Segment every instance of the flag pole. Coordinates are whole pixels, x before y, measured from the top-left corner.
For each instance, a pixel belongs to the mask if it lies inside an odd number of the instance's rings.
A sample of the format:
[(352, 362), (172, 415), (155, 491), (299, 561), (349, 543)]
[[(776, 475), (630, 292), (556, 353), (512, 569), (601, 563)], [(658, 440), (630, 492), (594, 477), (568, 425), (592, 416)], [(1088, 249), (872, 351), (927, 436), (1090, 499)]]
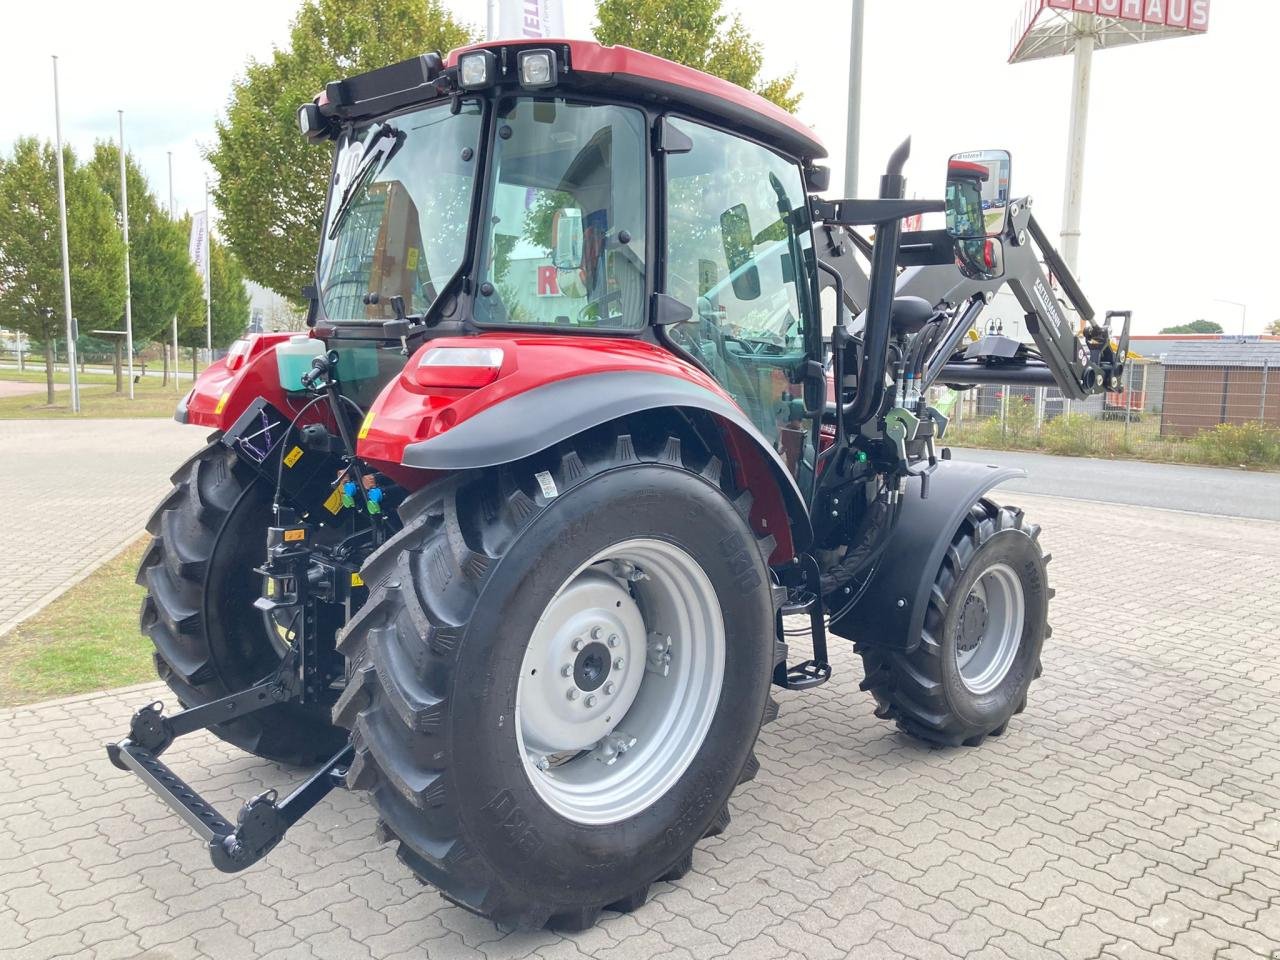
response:
[(124, 270), (126, 294), (125, 309), (125, 344), (130, 400), (134, 399), (133, 339), (132, 330), (131, 303), (130, 254), (126, 165), (123, 120), (123, 110), (118, 110), (119, 128), (119, 147), (123, 238), (125, 251)]
[(60, 127), (60, 110), (57, 63), (58, 59), (55, 54), (52, 58), (53, 66), (55, 113), (55, 135), (57, 158), (57, 185), (60, 225), (64, 304), (68, 345), (69, 382), (71, 399), (70, 408), (73, 413), (79, 413), (81, 409), (76, 358), (76, 333), (72, 310), (67, 221), (64, 176), (64, 160)]
[[(181, 392), (179, 382), (178, 374), (179, 352), (177, 320), (175, 312), (171, 319), (172, 333), (172, 345), (173, 371), (175, 392)], [(170, 220), (176, 222), (173, 188), (173, 174), (172, 151), (168, 151), (169, 208)]]
[(208, 179), (206, 175), (205, 182), (204, 205), (206, 243), (206, 265), (204, 281), (204, 291), (206, 303), (206, 347), (208, 354), (207, 360), (212, 361), (211, 332), (211, 279), (212, 259), (211, 250), (212, 242), (208, 200)]

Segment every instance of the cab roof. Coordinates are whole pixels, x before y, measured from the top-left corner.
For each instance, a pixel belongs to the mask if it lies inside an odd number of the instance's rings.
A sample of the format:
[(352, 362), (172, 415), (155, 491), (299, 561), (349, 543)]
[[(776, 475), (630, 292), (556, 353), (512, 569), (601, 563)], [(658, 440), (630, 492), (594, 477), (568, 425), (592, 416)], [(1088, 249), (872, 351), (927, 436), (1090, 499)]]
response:
[(607, 46), (586, 40), (537, 38), (486, 41), (450, 51), (444, 66), (455, 67), (461, 54), (485, 48), (496, 53), (504, 48), (548, 48), (568, 54), (566, 86), (579, 85), (602, 92), (615, 92), (703, 116), (743, 132), (803, 161), (826, 157), (826, 150), (812, 129), (770, 101), (735, 84), (681, 64), (623, 46)]

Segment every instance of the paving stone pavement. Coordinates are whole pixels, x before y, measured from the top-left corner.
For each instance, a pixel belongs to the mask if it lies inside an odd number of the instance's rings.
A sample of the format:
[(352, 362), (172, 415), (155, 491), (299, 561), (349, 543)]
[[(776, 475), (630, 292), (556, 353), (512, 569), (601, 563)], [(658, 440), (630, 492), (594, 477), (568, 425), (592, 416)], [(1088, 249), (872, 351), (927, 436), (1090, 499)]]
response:
[[(608, 914), (585, 934), (504, 934), (420, 886), (373, 837), (374, 816), (359, 797), (339, 792), (316, 809), (265, 861), (236, 876), (216, 873), (194, 836), (132, 777), (109, 766), (100, 743), (122, 734), (131, 711), (163, 691), (158, 685), (0, 712), (0, 955), (12, 958), (90, 957), (509, 958), (776, 958), (1074, 958), (1238, 960), (1280, 956), (1280, 665), (1280, 525), (1022, 495), (1055, 558), (1049, 573), (1058, 590), (1043, 677), (1006, 735), (977, 748), (927, 749), (874, 718), (853, 657), (839, 644), (834, 681), (811, 693), (782, 693), (782, 717), (761, 734), (761, 775), (735, 795), (728, 833), (698, 845), (693, 871), (678, 883), (659, 883), (649, 904), (630, 916)], [(171, 763), (230, 813), (240, 797), (298, 782), (301, 776), (200, 736), (171, 750)]]
[(153, 508), (169, 488), (169, 476), (184, 459), (202, 445), (206, 432), (165, 419), (88, 420), (0, 420), (0, 501), (7, 505), (0, 535), (0, 636), (80, 579), (138, 535)]

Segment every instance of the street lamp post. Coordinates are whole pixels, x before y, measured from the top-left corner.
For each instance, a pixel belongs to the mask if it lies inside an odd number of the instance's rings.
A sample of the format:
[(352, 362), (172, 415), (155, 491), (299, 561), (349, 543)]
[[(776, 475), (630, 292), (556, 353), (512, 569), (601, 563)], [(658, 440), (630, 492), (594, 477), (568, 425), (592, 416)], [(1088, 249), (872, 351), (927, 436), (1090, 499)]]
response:
[(1247, 327), (1247, 304), (1231, 300), (1219, 298), (1214, 298), (1214, 302), (1227, 304), (1239, 307), (1242, 312), (1242, 317), (1241, 336), (1245, 336)]
[(57, 55), (52, 57), (54, 82), (56, 159), (58, 200), (60, 217), (60, 232), (63, 279), (64, 306), (68, 343), (68, 356), (70, 399), (70, 408), (73, 413), (79, 413), (81, 408), (76, 357), (76, 327), (72, 311), (65, 188), (64, 159), (61, 136), (57, 62)]

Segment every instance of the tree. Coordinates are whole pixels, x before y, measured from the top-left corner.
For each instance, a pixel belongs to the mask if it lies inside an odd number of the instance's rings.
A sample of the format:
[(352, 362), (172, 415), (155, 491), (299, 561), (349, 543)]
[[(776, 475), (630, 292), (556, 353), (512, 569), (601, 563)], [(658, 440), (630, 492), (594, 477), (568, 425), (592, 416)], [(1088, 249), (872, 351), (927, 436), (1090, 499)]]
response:
[(445, 51), (472, 41), (473, 35), (445, 11), (438, 0), (307, 0), (293, 22), (288, 47), (276, 50), (268, 61), (251, 61), (234, 86), (226, 115), (217, 125), (215, 146), (206, 155), (219, 176), (212, 195), (221, 215), (221, 226), (247, 277), (297, 303), (302, 285), (312, 282), (331, 153), (307, 143), (296, 127), (296, 110), (332, 80), (391, 64), (433, 50)]
[[(65, 333), (60, 235), (56, 180), (56, 152), (52, 144), (39, 142), (34, 138), (21, 138), (15, 142), (12, 158), (0, 161), (0, 325), (22, 331), (44, 344), (48, 404), (54, 403), (53, 342)], [(82, 329), (113, 324), (124, 307), (123, 242), (115, 220), (112, 203), (88, 168), (77, 164), (71, 148), (64, 148), (64, 160), (70, 272), (74, 313)]]
[[(210, 258), (211, 269), (210, 294), (211, 343), (215, 350), (225, 348), (245, 331), (249, 322), (249, 296), (245, 286), (243, 269), (237, 259), (223, 243), (211, 237)], [(206, 344), (206, 306), (202, 281), (193, 270), (193, 282), (183, 288), (178, 309), (179, 345), (202, 350)]]
[(1276, 336), (1280, 336), (1280, 319), (1276, 319), (1269, 324), (1265, 329), (1265, 333)]
[[(144, 175), (130, 154), (126, 154), (126, 176), (128, 191), (130, 249), (130, 293), (134, 345), (153, 340), (166, 342), (186, 285), (199, 280), (187, 251), (187, 234), (179, 223), (172, 220), (151, 191)], [(120, 217), (119, 149), (114, 143), (100, 141), (96, 144), (94, 157), (89, 165), (102, 188), (111, 198), (118, 222)]]
[(762, 45), (751, 37), (737, 13), (730, 17), (722, 12), (722, 0), (597, 0), (595, 36), (603, 44), (621, 44), (702, 70), (754, 91), (788, 111), (795, 110), (802, 95), (794, 89), (794, 72), (768, 80), (760, 78), (763, 61)]
[(1223, 334), (1223, 327), (1215, 322), (1202, 319), (1198, 319), (1189, 323), (1165, 328), (1159, 332), (1163, 334)]

